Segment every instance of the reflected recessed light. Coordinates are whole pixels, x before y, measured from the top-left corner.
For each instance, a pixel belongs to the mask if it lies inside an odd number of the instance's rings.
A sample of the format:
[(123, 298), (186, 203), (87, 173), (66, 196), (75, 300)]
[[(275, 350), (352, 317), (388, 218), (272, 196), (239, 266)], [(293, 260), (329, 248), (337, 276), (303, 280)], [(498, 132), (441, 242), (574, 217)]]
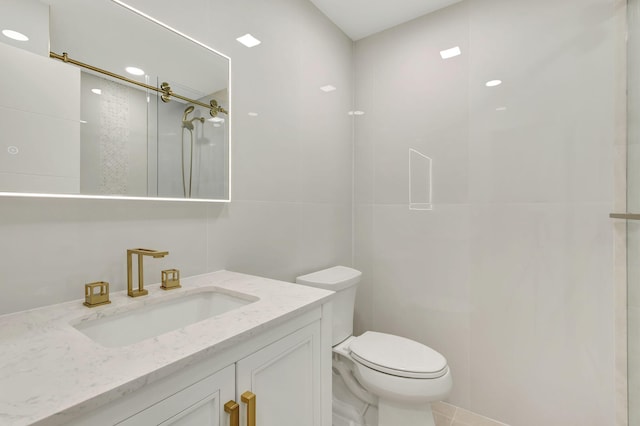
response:
[(461, 50), (459, 46), (457, 46), (452, 48), (441, 51), (440, 52), (442, 59), (447, 59), (455, 57), (461, 55)]
[(249, 112), (248, 115), (252, 117), (257, 117), (259, 114), (256, 112)]
[(83, 124), (87, 124), (87, 121), (83, 120), (80, 120), (80, 123)]
[(491, 80), (486, 83), (487, 88), (488, 87), (495, 87), (503, 83), (502, 82), (501, 80)]
[(214, 123), (214, 124), (213, 126), (217, 128), (221, 127), (221, 124), (219, 123)]
[(14, 146), (10, 146), (7, 148), (7, 152), (12, 155), (16, 155), (20, 152), (19, 151), (18, 147)]
[(320, 87), (320, 90), (324, 92), (331, 92), (336, 90), (336, 87), (332, 85), (328, 85)]
[(3, 31), (2, 29), (2, 34), (7, 37), (17, 41), (28, 41), (29, 39), (27, 36), (19, 32), (12, 30), (8, 29), (4, 29)]
[(90, 90), (92, 91), (91, 92), (98, 95), (101, 95), (102, 93), (101, 89), (95, 88)]
[(251, 34), (248, 33), (243, 36), (237, 38), (236, 40), (244, 45), (249, 48), (254, 47), (260, 44), (262, 42), (251, 35)]
[(130, 66), (128, 67), (126, 67), (125, 70), (129, 73), (133, 75), (140, 76), (145, 74), (145, 72), (141, 69), (136, 67)]
[(226, 120), (223, 119), (225, 118), (217, 117), (218, 116), (210, 118), (207, 120), (216, 123), (222, 123)]
[(496, 111), (506, 111), (507, 109), (507, 107), (505, 106), (500, 106), (502, 107), (498, 107), (497, 106)]
[(358, 111), (354, 111), (353, 114), (357, 116), (361, 116), (365, 114), (365, 112), (364, 111), (356, 110)]

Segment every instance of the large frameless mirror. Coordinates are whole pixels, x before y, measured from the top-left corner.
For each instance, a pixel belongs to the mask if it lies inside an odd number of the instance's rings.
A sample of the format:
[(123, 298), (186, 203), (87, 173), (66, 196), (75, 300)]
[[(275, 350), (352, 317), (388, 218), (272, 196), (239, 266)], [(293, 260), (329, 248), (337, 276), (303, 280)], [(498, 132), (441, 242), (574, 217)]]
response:
[(0, 4), (0, 50), (4, 64), (0, 87), (0, 193), (61, 196), (120, 197), (229, 201), (230, 96), (229, 59), (210, 48), (135, 11), (119, 0), (3, 0)]

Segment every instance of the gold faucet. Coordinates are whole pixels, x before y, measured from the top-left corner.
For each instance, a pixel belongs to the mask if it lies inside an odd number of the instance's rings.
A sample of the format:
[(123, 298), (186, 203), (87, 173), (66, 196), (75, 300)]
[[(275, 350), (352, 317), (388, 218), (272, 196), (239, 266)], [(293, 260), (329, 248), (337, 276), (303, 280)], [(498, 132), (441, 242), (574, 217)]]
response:
[[(128, 296), (133, 297), (143, 296), (148, 294), (148, 290), (144, 290), (143, 267), (143, 256), (151, 256), (154, 258), (162, 258), (170, 253), (167, 251), (160, 251), (141, 248), (127, 249), (127, 274)], [(138, 257), (138, 290), (133, 290), (132, 256), (135, 253)]]

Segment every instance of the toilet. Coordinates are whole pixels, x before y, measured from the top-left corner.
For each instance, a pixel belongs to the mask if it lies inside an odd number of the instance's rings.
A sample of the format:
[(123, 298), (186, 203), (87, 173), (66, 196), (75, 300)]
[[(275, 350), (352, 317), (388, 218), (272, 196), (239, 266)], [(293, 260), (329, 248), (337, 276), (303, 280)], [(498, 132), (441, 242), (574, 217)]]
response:
[[(369, 331), (359, 336), (353, 336), (353, 318), (356, 290), (362, 272), (343, 266), (336, 266), (331, 268), (296, 277), (296, 283), (337, 292), (333, 302), (333, 322), (332, 337), (334, 374), (338, 374), (354, 400), (362, 401), (365, 407), (377, 406), (377, 425), (366, 422), (366, 426), (435, 426), (430, 403), (448, 397), (452, 387), (452, 378), (446, 359), (438, 352), (418, 342), (399, 336)], [(338, 426), (336, 419), (350, 410), (358, 420), (349, 420), (342, 424), (365, 425), (364, 417), (337, 397), (334, 385), (334, 426)]]

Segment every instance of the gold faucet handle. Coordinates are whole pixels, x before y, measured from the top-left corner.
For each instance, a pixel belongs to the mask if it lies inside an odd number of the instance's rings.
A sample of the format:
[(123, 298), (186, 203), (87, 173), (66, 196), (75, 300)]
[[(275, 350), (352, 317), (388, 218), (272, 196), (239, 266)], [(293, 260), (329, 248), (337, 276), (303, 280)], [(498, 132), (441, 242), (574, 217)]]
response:
[(94, 307), (111, 303), (109, 299), (109, 283), (107, 282), (101, 281), (97, 282), (85, 284), (85, 301), (83, 304), (88, 307)]
[(178, 269), (170, 269), (161, 271), (161, 275), (162, 281), (161, 288), (164, 290), (170, 290), (174, 289), (181, 288), (180, 281), (180, 273)]

